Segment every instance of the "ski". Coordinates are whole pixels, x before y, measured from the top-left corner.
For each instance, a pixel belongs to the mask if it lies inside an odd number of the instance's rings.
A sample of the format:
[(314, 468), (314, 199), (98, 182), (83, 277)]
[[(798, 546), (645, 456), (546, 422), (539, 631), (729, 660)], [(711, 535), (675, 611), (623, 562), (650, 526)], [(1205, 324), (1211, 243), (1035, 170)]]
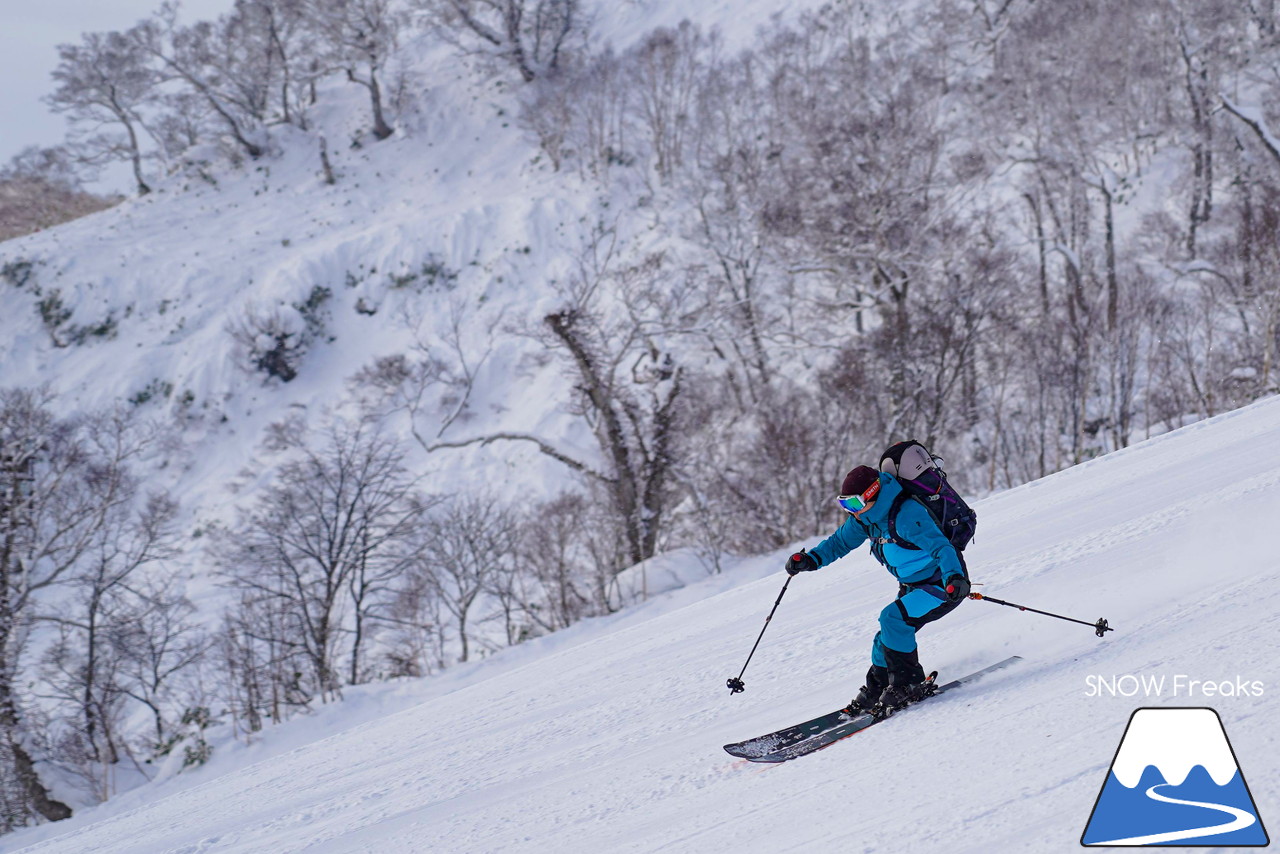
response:
[[(876, 716), (867, 712), (851, 717), (843, 710), (837, 710), (803, 723), (740, 742), (724, 745), (724, 750), (733, 756), (755, 762), (778, 763), (811, 753), (881, 722), (892, 715)], [(939, 686), (929, 696), (934, 696), (974, 681), (985, 675), (1020, 661), (1022, 657), (1014, 655), (1004, 660)], [(894, 713), (900, 714), (925, 701), (927, 697)]]

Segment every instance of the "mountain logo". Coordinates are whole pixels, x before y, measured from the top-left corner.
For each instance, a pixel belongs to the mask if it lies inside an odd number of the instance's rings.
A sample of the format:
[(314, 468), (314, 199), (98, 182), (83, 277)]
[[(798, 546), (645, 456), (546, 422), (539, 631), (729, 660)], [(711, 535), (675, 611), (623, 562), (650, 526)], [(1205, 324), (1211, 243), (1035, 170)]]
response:
[(1212, 708), (1139, 708), (1132, 714), (1080, 842), (1085, 846), (1161, 846), (1263, 847), (1270, 842), (1219, 716)]

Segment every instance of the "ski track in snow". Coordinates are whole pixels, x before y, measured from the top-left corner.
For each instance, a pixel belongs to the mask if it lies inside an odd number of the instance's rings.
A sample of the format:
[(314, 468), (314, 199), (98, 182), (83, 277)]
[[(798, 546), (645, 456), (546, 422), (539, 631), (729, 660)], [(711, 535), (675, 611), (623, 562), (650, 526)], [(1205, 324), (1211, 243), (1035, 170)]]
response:
[[(724, 678), (736, 674), (782, 581), (785, 551), (742, 563), (737, 587), (732, 575), (708, 579), (702, 600), (691, 587), (612, 621), (584, 624), (547, 654), (504, 669), (500, 654), (447, 694), (426, 697), (423, 703), (223, 775), (180, 777), (149, 791), (4, 840), (31, 854), (74, 852), (520, 852), (1041, 851), (1074, 851), (1132, 709), (1145, 705), (1213, 705), (1221, 715), (1264, 815), (1274, 811), (1280, 768), (1275, 731), (1280, 605), (1273, 531), (1280, 505), (1280, 399), (1273, 399), (979, 503), (980, 538), (967, 556), (975, 579), (992, 595), (1090, 620), (1105, 615), (1117, 631), (1099, 641), (1088, 628), (974, 601), (921, 632), (922, 661), (945, 680), (1017, 653), (1025, 660), (869, 731), (792, 762), (762, 769), (724, 755), (721, 745), (803, 720), (848, 700), (861, 681), (879, 609), (894, 596), (894, 584), (867, 555), (852, 556), (791, 586), (745, 676), (746, 693), (729, 696)], [(1129, 673), (1265, 682), (1263, 697), (1085, 697), (1085, 676)]]

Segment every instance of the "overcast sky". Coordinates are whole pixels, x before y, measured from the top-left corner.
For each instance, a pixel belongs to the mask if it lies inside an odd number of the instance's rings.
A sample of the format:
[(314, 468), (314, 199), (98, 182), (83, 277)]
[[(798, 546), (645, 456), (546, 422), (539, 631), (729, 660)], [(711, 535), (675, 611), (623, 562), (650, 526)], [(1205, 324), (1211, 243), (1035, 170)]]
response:
[[(7, 163), (17, 152), (30, 145), (49, 146), (63, 141), (66, 128), (63, 118), (50, 112), (40, 99), (54, 88), (50, 75), (57, 64), (57, 44), (78, 42), (84, 32), (126, 29), (158, 8), (162, 0), (0, 0), (0, 164)], [(185, 0), (182, 5), (184, 21), (213, 18), (231, 8), (233, 0)]]

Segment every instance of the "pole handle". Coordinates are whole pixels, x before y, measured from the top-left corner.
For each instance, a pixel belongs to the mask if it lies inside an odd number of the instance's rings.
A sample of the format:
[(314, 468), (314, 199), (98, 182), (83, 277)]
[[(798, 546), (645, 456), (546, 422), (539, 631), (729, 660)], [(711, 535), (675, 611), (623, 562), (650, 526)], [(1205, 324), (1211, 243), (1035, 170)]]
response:
[(1095, 630), (1096, 635), (1100, 638), (1104, 637), (1107, 631), (1115, 631), (1104, 618), (1100, 618), (1097, 622), (1093, 623), (1045, 611), (987, 596), (977, 592), (971, 592), (968, 598), (976, 600), (982, 600), (1009, 607), (1015, 608), (1021, 611), (1035, 613), (1078, 624), (1089, 626)]

